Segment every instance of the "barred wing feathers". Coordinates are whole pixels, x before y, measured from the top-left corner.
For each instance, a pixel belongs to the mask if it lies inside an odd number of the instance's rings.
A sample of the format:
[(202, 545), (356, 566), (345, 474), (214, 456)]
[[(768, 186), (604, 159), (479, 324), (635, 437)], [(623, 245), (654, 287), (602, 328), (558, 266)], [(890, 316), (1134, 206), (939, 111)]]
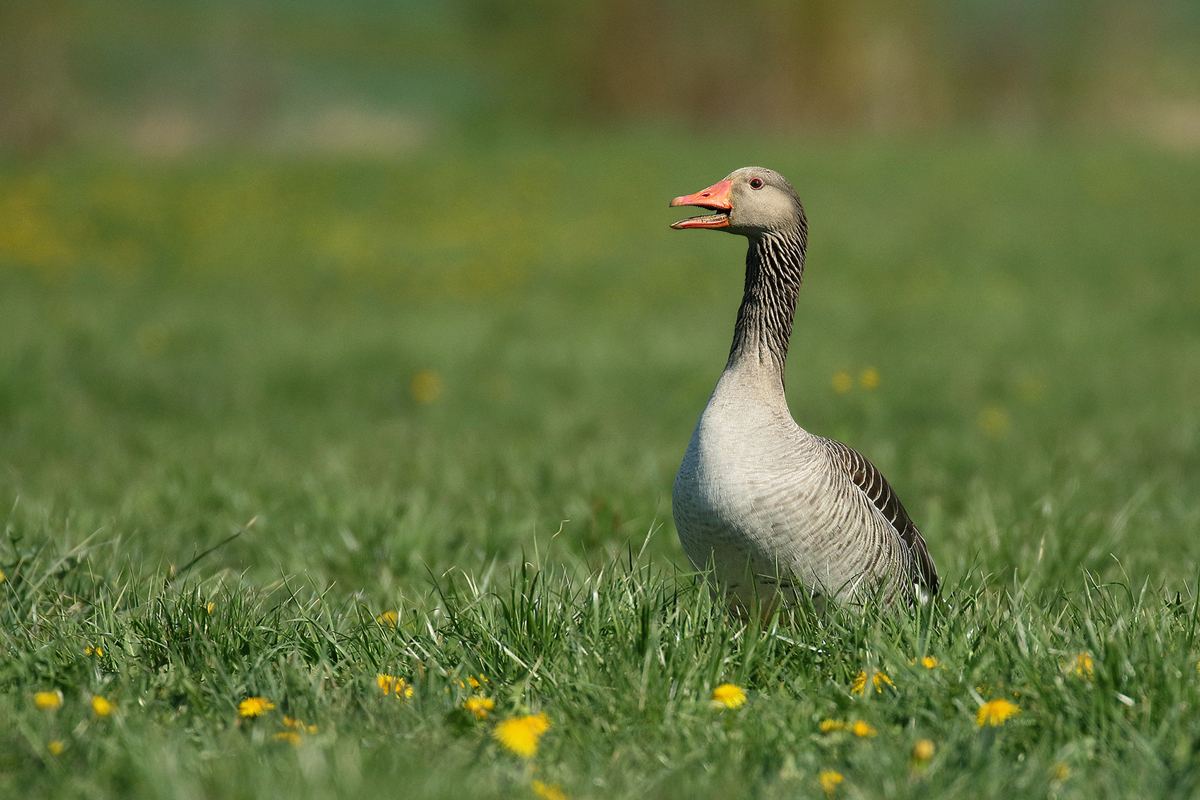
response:
[(922, 536), (904, 508), (899, 498), (878, 469), (872, 463), (851, 447), (830, 439), (821, 439), (836, 462), (843, 468), (854, 483), (893, 526), (908, 549), (911, 558), (914, 582), (931, 596), (936, 595), (939, 587), (939, 579), (932, 559)]

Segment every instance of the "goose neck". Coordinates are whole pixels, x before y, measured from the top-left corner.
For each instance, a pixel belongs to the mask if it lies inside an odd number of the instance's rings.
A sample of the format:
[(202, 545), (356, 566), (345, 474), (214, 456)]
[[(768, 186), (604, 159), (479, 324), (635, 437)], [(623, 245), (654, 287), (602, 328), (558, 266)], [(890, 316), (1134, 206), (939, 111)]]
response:
[(803, 225), (793, 230), (765, 233), (751, 239), (747, 253), (744, 294), (737, 318), (734, 337), (727, 368), (748, 367), (768, 370), (776, 374), (782, 387), (789, 343), (792, 331), (798, 293), (802, 279), (806, 241)]

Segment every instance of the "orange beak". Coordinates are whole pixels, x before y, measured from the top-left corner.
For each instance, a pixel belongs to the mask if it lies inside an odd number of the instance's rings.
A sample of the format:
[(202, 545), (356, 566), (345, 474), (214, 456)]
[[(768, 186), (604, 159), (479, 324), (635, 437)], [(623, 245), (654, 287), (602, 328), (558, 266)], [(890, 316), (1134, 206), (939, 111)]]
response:
[(721, 213), (684, 219), (672, 224), (671, 227), (676, 229), (695, 228), (707, 228), (714, 229), (728, 227), (731, 207), (729, 196), (732, 184), (729, 180), (723, 180), (699, 192), (689, 195), (676, 197), (670, 203), (670, 207), (685, 206), (694, 206), (716, 210)]

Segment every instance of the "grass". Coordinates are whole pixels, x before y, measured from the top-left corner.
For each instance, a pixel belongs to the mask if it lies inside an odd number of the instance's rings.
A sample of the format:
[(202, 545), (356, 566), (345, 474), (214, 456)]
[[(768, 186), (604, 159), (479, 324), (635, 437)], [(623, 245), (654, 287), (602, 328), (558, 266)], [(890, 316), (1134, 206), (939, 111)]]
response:
[[(0, 545), (0, 794), (36, 797), (517, 797), (561, 791), (572, 797), (823, 796), (821, 772), (841, 774), (833, 796), (1191, 796), (1200, 790), (1200, 488), (1200, 262), (1200, 160), (1114, 144), (1059, 144), (701, 141), (644, 133), (466, 149), (434, 147), (403, 163), (316, 163), (231, 156), (153, 165), (82, 155), (0, 165), (0, 495), (5, 536)], [(926, 616), (843, 613), (785, 628), (737, 625), (688, 575), (670, 519), (669, 485), (691, 429), (722, 365), (740, 292), (742, 243), (733, 237), (669, 231), (665, 200), (755, 161), (779, 168), (800, 188), (813, 232), (787, 387), (799, 423), (862, 449), (887, 474), (925, 534), (948, 588)], [(542, 712), (550, 724), (531, 760), (507, 752), (493, 734), (501, 719)], [(1003, 697), (1021, 710), (997, 727), (977, 725), (979, 704)], [(746, 689), (745, 705), (714, 710), (710, 693), (723, 682)], [(824, 719), (868, 723), (878, 735), (819, 731)], [(243, 699), (264, 696), (276, 706), (257, 718), (237, 716)], [(851, 690), (862, 671), (889, 675), (880, 692)], [(413, 696), (384, 695), (378, 674), (404, 678)], [(481, 692), (496, 704), (482, 720), (461, 705)], [(63, 692), (60, 709), (38, 708), (41, 691)], [(911, 758), (920, 739), (935, 745), (928, 762)], [(108, 717), (92, 710), (95, 695), (116, 704)]]

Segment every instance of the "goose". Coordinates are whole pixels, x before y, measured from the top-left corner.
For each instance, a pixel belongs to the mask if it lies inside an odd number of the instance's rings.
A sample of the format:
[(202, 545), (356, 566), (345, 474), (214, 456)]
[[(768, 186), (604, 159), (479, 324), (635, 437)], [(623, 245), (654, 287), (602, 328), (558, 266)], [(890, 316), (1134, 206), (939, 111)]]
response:
[(794, 188), (780, 173), (762, 167), (744, 167), (702, 191), (672, 199), (670, 207), (695, 206), (714, 212), (674, 222), (671, 228), (719, 230), (744, 236), (749, 240), (743, 296), (726, 365), (693, 432), (673, 486), (672, 509), (680, 540), (691, 565), (723, 593), (730, 607), (739, 612), (766, 611), (807, 598), (820, 610), (830, 601), (858, 604), (876, 596), (887, 607), (899, 599), (914, 604), (937, 594), (940, 580), (925, 542), (895, 492), (873, 464), (849, 446), (805, 431), (792, 419), (785, 395), (785, 366), (806, 254), (807, 218)]

